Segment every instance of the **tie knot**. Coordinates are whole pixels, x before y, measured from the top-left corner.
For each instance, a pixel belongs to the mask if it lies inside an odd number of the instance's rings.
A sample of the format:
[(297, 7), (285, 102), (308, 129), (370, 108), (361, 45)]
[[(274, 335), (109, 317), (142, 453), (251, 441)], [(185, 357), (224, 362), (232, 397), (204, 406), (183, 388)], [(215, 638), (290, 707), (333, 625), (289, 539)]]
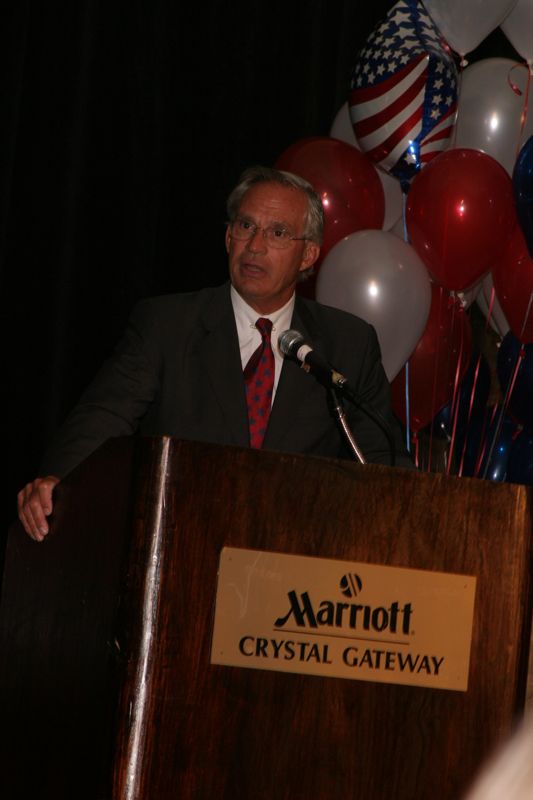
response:
[(259, 318), (256, 322), (256, 328), (260, 333), (263, 339), (270, 341), (271, 334), (273, 323), (272, 325), (272, 321), (266, 318)]

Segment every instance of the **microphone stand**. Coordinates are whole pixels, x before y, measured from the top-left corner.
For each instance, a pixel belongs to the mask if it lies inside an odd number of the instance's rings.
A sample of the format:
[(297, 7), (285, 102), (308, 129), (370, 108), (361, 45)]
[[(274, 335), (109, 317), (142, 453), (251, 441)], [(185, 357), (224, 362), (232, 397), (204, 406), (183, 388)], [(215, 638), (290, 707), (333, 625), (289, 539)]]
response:
[(352, 402), (371, 419), (375, 422), (378, 427), (382, 430), (386, 437), (388, 442), (390, 455), (391, 466), (395, 466), (396, 458), (396, 447), (393, 434), (387, 422), (379, 412), (360, 400), (346, 380), (345, 378), (344, 382), (338, 384), (348, 399)]
[(329, 386), (329, 391), (333, 412), (337, 418), (343, 432), (350, 448), (355, 457), (361, 464), (365, 464), (366, 461), (348, 425), (345, 412), (342, 404), (342, 400), (336, 389), (332, 386)]
[(305, 372), (310, 373), (327, 389), (329, 398), (332, 403), (332, 410), (336, 417), (353, 453), (358, 461), (364, 465), (366, 462), (349, 428), (340, 396), (336, 390), (340, 390), (348, 399), (374, 422), (386, 436), (389, 447), (391, 466), (395, 466), (396, 451), (394, 437), (389, 425), (380, 413), (361, 401), (344, 376), (333, 368), (305, 342), (304, 338), (300, 332), (295, 330), (287, 330), (279, 337), (278, 344), (281, 353), (299, 364)]

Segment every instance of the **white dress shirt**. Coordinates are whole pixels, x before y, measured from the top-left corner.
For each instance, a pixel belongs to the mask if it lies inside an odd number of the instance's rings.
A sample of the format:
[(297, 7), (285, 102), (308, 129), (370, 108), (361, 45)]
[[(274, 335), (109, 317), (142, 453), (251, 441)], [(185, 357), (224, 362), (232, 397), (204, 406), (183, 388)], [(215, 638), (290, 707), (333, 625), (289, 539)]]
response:
[(284, 357), (280, 352), (278, 346), (278, 337), (286, 330), (290, 328), (295, 302), (295, 293), (283, 307), (270, 314), (260, 314), (247, 304), (244, 300), (232, 286), (231, 291), (231, 299), (236, 322), (243, 371), (252, 355), (261, 343), (262, 339), (260, 332), (256, 329), (256, 321), (260, 318), (265, 318), (272, 321), (272, 328), (271, 341), (275, 364), (273, 400), (277, 387)]

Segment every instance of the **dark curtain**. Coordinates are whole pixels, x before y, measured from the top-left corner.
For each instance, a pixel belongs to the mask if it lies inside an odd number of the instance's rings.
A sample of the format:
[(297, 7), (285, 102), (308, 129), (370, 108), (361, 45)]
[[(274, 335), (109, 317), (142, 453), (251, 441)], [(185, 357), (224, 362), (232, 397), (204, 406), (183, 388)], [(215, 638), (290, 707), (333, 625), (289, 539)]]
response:
[(14, 517), (16, 490), (35, 475), (39, 459), (51, 435), (118, 337), (133, 303), (142, 296), (214, 285), (226, 279), (224, 246), (225, 198), (243, 168), (253, 163), (271, 164), (288, 145), (305, 136), (326, 135), (348, 92), (351, 65), (375, 24), (393, 4), (387, 0), (306, 0), (182, 3), (168, 0), (99, 2), (94, 0), (40, 3), (18, 0), (4, 4), (0, 26), (0, 78), (3, 122), (0, 128), (0, 244), (5, 364), (7, 468), (6, 523)]

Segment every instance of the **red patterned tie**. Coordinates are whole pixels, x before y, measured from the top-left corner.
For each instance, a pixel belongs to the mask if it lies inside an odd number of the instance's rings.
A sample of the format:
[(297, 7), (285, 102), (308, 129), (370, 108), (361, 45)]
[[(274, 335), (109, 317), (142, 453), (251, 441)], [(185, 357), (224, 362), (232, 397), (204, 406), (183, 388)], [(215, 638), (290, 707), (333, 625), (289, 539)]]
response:
[(275, 370), (273, 353), (270, 339), (272, 327), (272, 322), (265, 318), (259, 318), (255, 324), (262, 337), (262, 342), (252, 355), (244, 370), (244, 377), (248, 410), (250, 437), (250, 447), (255, 448), (261, 448), (265, 434), (271, 409)]

